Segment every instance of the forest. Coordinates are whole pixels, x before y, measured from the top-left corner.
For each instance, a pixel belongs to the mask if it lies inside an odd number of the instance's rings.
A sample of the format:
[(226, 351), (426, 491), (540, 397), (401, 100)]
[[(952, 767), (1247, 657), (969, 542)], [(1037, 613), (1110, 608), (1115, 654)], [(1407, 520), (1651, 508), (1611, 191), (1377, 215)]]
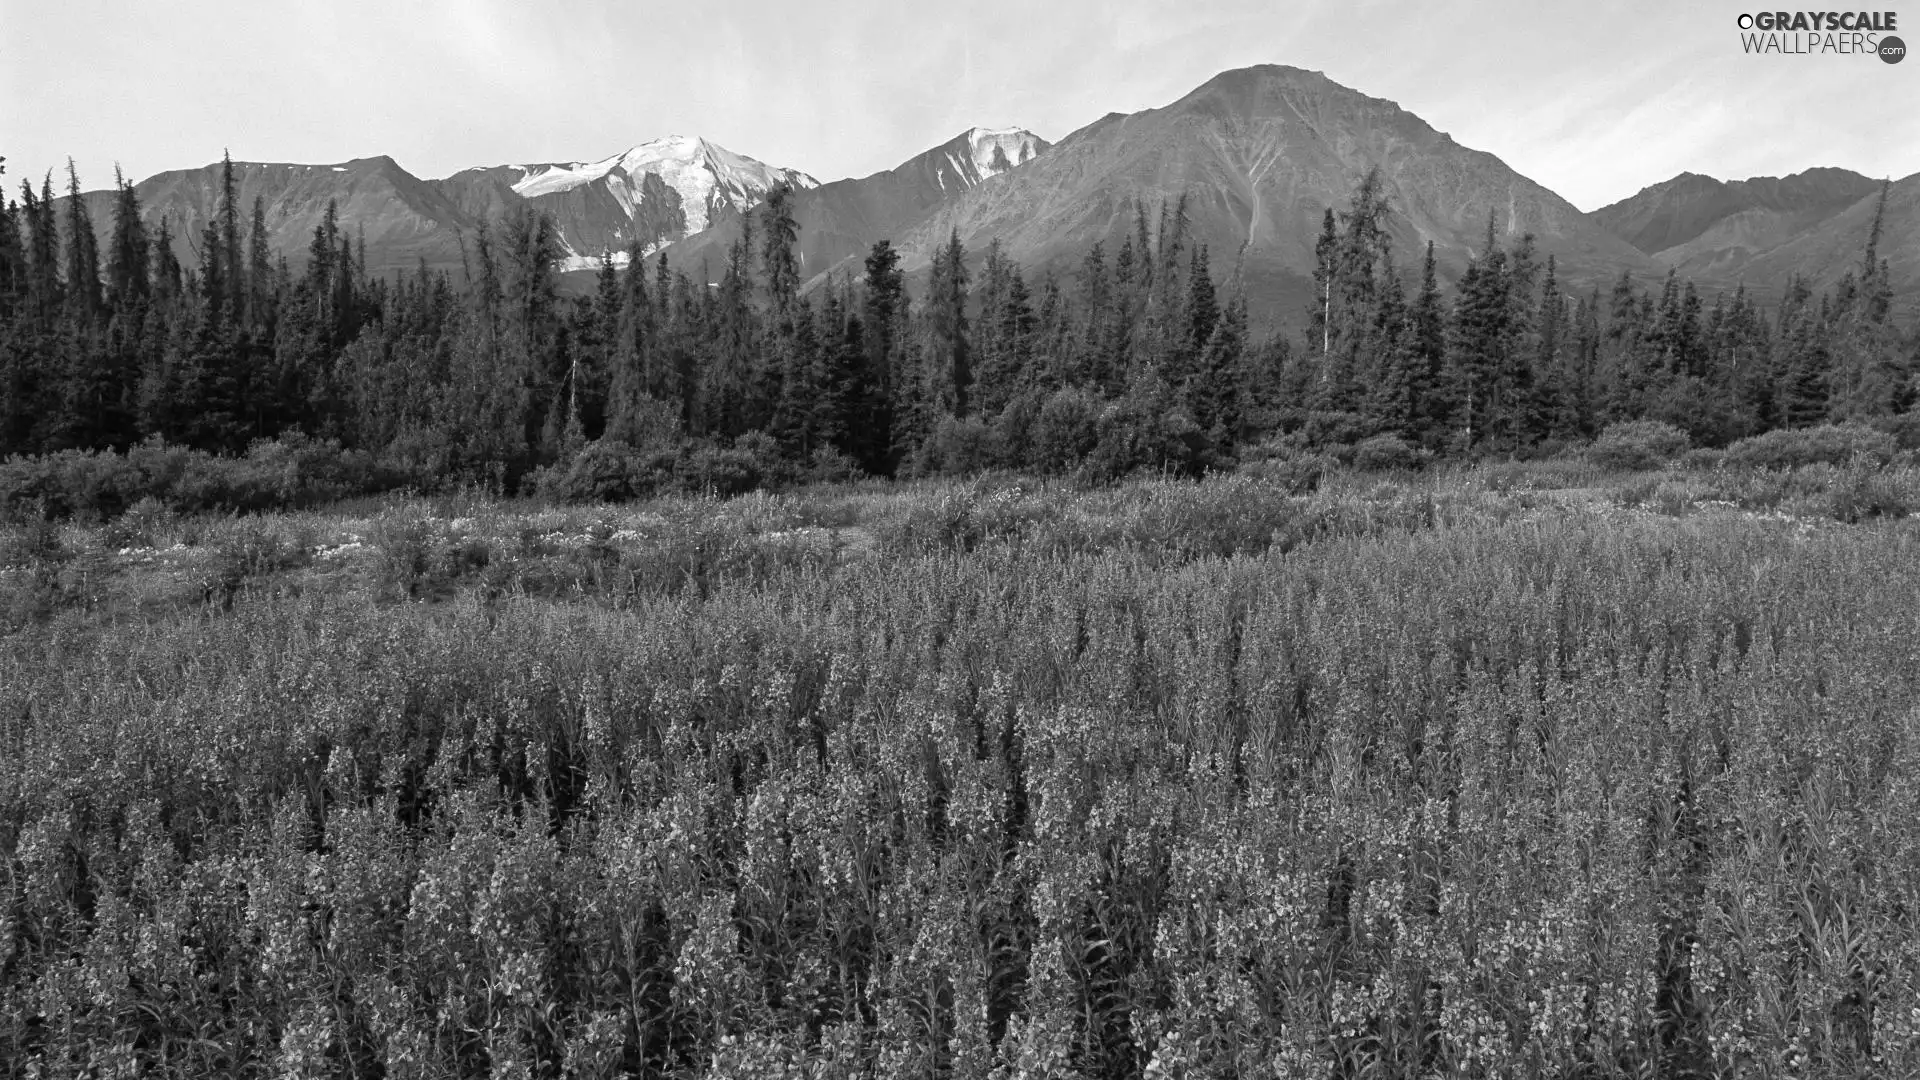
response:
[[(969, 254), (955, 234), (935, 255), (920, 296), (911, 295), (895, 248), (875, 243), (861, 274), (801, 290), (789, 193), (778, 189), (750, 216), (724, 267), (677, 266), (634, 249), (622, 269), (605, 259), (591, 296), (562, 295), (551, 222), (519, 211), (472, 235), (464, 272), (369, 277), (352, 231), (330, 211), (299, 268), (269, 254), (263, 205), (239, 206), (229, 160), (220, 205), (192, 246), (199, 264), (182, 266), (167, 221), (148, 229), (131, 185), (122, 180), (104, 252), (71, 169), (66, 200), (24, 182), (0, 222), (0, 454), (68, 457), (162, 446), (236, 457), (265, 440), (293, 439), (303, 455), (326, 454), (345, 490), (436, 489), (464, 483), (589, 500), (705, 486), (737, 492), (773, 479), (960, 474), (995, 468), (1111, 479), (1142, 469), (1197, 476), (1276, 438), (1315, 448), (1378, 440), (1408, 459), (1552, 454), (1626, 420), (1663, 421), (1703, 446), (1829, 422), (1873, 422), (1913, 446), (1920, 329), (1898, 325), (1877, 223), (1856, 268), (1823, 293), (1799, 281), (1765, 306), (1741, 290), (1708, 298), (1676, 276), (1571, 295), (1526, 235), (1503, 247), (1493, 228), (1465, 275), (1449, 290), (1436, 280), (1433, 252), (1395, 253), (1383, 228), (1393, 211), (1370, 173), (1342, 209), (1328, 208), (1316, 247), (1315, 303), (1290, 331), (1253, 327), (1236, 268), (1186, 236), (1183, 202), (1132, 206), (1134, 227), (1113, 252), (1096, 243), (1073, 273), (1028, 275), (996, 245)], [(14, 502), (58, 482), (16, 471)]]

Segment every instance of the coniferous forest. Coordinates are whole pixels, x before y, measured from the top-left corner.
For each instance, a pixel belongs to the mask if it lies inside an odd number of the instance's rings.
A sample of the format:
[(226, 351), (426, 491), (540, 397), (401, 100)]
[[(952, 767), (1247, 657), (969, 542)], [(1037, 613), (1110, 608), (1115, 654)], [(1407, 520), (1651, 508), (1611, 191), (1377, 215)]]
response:
[(1392, 211), (1372, 174), (1324, 218), (1305, 333), (1259, 329), (1232, 267), (1186, 237), (1182, 202), (1133, 207), (1136, 229), (1113, 250), (1095, 244), (1073, 273), (1028, 275), (995, 246), (971, 253), (953, 236), (913, 296), (890, 244), (875, 243), (861, 275), (800, 292), (788, 191), (778, 189), (752, 214), (723, 267), (683, 267), (633, 251), (621, 269), (605, 260), (591, 296), (561, 295), (551, 223), (521, 211), (470, 237), (464, 281), (424, 270), (389, 280), (367, 276), (352, 230), (328, 214), (301, 266), (268, 256), (263, 206), (238, 206), (229, 161), (222, 200), (182, 266), (165, 220), (149, 229), (129, 183), (121, 181), (104, 252), (72, 171), (66, 200), (26, 182), (0, 222), (0, 448), (13, 456), (121, 450), (156, 442), (226, 456), (290, 435), (353, 455), (355, 484), (428, 488), (466, 482), (595, 498), (642, 495), (699, 477), (732, 491), (771, 476), (920, 475), (1002, 468), (1115, 477), (1142, 468), (1194, 475), (1276, 435), (1331, 446), (1387, 435), (1428, 456), (1524, 454), (1580, 442), (1623, 420), (1661, 420), (1709, 447), (1775, 429), (1854, 420), (1899, 427), (1916, 400), (1917, 331), (1897, 322), (1877, 225), (1856, 269), (1824, 293), (1797, 282), (1768, 304), (1739, 291), (1707, 297), (1678, 277), (1570, 292), (1528, 238), (1488, 237), (1464, 276), (1449, 289), (1436, 280), (1433, 251), (1393, 251), (1383, 226)]

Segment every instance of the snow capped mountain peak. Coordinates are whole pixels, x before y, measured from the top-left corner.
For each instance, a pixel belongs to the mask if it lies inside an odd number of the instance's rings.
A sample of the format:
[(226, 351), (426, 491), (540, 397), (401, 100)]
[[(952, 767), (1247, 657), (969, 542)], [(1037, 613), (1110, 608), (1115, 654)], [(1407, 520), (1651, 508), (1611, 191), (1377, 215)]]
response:
[(1026, 161), (1046, 147), (1046, 143), (1030, 132), (1018, 127), (992, 128), (975, 126), (962, 135), (970, 147), (972, 161), (979, 178), (983, 180), (1008, 170)]
[(778, 183), (787, 183), (797, 188), (818, 187), (818, 180), (797, 170), (778, 168), (728, 150), (701, 137), (672, 134), (640, 143), (621, 153), (595, 161), (525, 166), (523, 175), (510, 186), (516, 194), (531, 199), (568, 192), (600, 181), (624, 210), (633, 215), (646, 200), (649, 175), (678, 194), (684, 220), (683, 235), (701, 231), (723, 206), (744, 213)]

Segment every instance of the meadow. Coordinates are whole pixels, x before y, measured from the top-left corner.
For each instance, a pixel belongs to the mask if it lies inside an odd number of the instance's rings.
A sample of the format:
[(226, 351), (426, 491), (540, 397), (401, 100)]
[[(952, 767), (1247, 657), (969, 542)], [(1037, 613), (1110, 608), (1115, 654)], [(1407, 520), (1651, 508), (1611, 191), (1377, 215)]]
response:
[(149, 501), (108, 522), (12, 524), (0, 539), (0, 1075), (131, 1077), (1831, 1077), (1920, 1075), (1920, 520), (1920, 471), (1910, 459), (1767, 469), (1701, 459), (1633, 473), (1574, 459), (1377, 474), (1274, 461), (1200, 481), (1143, 479), (1092, 489), (1007, 475), (584, 507), (406, 495), (253, 516), (180, 515)]

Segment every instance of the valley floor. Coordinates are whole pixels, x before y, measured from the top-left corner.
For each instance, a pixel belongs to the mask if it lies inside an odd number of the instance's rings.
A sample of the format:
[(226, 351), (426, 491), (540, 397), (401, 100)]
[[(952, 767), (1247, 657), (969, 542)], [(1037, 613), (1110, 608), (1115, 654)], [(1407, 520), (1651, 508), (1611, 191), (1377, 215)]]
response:
[(568, 509), (440, 496), (235, 519), (133, 514), (102, 525), (10, 526), (0, 548), (0, 1075), (1003, 1076), (1905, 1075), (1920, 1072), (1920, 529), (1920, 472), (1908, 466), (1618, 474), (1556, 461), (1404, 474), (1248, 475), (1081, 490), (1012, 476)]

